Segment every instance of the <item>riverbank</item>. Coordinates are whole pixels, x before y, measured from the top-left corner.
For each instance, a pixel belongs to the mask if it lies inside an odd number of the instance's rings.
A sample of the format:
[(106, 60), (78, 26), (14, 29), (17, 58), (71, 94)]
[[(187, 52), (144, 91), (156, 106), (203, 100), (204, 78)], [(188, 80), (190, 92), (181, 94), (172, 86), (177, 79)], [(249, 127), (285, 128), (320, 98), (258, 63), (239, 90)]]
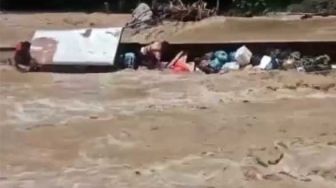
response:
[[(165, 22), (161, 25), (136, 33), (134, 31), (126, 30), (123, 35), (122, 42), (127, 43), (131, 42), (140, 43), (147, 43), (154, 40), (160, 39), (164, 39), (174, 43), (221, 43), (244, 42), (277, 42), (282, 41), (286, 42), (305, 41), (335, 41), (336, 37), (336, 17), (316, 17), (306, 20), (301, 20), (299, 16), (289, 16), (277, 15), (279, 16), (249, 18), (227, 17), (214, 17), (198, 22)], [(124, 14), (109, 14), (95, 13), (91, 14), (79, 13), (8, 13), (6, 14), (0, 14), (0, 47), (14, 47), (18, 41), (26, 40), (30, 40), (35, 30), (40, 29), (68, 29), (92, 27), (123, 27), (130, 19), (130, 15)]]

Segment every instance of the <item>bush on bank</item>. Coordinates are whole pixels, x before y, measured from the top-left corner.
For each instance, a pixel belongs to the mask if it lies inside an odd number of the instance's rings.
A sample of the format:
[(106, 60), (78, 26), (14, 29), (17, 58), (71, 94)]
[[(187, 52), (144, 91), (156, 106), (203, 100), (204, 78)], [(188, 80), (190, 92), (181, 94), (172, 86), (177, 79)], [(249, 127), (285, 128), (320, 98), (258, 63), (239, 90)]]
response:
[[(138, 3), (143, 2), (150, 4), (154, 2), (167, 2), (170, 0), (0, 0), (0, 8), (3, 10), (41, 11), (87, 11), (91, 12), (96, 11), (101, 11), (105, 10), (106, 6), (105, 2), (107, 2), (109, 7), (112, 12), (119, 12), (128, 13), (135, 8)], [(216, 7), (219, 2), (219, 12), (226, 12), (231, 11), (244, 12), (261, 13), (269, 11), (284, 11), (286, 10), (304, 12), (317, 12), (322, 10), (326, 10), (330, 12), (336, 12), (336, 0), (203, 0), (207, 2), (210, 7)], [(191, 3), (197, 0), (181, 0), (185, 3)]]

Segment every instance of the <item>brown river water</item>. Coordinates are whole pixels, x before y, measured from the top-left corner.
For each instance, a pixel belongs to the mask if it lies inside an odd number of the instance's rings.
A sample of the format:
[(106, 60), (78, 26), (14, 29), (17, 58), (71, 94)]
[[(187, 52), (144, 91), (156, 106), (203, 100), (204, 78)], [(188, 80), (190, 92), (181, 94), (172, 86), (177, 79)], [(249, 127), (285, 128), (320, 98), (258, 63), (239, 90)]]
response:
[[(327, 188), (336, 187), (336, 128), (335, 124), (336, 88), (336, 73), (325, 76), (283, 71), (261, 72), (243, 71), (211, 76), (196, 73), (187, 75), (145, 70), (97, 74), (20, 73), (0, 64), (0, 188), (105, 188), (109, 187), (128, 188), (267, 188), (271, 187), (278, 188)], [(159, 38), (166, 38), (173, 42), (224, 42), (263, 40), (331, 41), (335, 39), (335, 18), (318, 18), (304, 21), (279, 18), (272, 20), (266, 18), (249, 20), (237, 18), (215, 18), (199, 23), (170, 23), (133, 36), (124, 34), (123, 42), (146, 42)], [(69, 29), (93, 25), (97, 27), (122, 26), (129, 19), (129, 15), (117, 15), (70, 13), (16, 14), (0, 14), (0, 47), (14, 46), (18, 41), (30, 39), (35, 29)], [(0, 60), (5, 57), (0, 55)]]
[[(235, 72), (223, 75), (208, 76), (199, 74), (183, 75), (142, 70), (100, 74), (19, 73), (8, 68), (2, 68), (0, 75), (0, 131), (1, 135), (0, 154), (0, 187), (14, 188), (19, 187), (72, 187), (76, 188), (107, 187), (289, 187), (322, 187), (329, 188), (336, 185), (336, 146), (335, 108), (336, 102), (335, 73), (328, 76), (307, 75), (294, 72)], [(277, 164), (266, 164), (278, 160)]]

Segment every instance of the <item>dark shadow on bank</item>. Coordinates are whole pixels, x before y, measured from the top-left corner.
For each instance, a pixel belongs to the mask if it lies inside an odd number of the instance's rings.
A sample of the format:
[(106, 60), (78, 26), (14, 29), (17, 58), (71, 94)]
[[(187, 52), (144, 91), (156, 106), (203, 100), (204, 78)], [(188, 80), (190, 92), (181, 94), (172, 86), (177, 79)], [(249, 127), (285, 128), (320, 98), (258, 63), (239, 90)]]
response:
[(125, 13), (129, 13), (132, 8), (133, 10), (140, 1), (118, 0), (0, 0), (0, 9), (3, 11), (7, 11), (30, 12), (40, 12), (38, 13), (45, 12), (85, 12), (89, 13), (96, 12), (102, 12)]
[[(317, 56), (327, 54), (331, 59), (331, 63), (336, 63), (336, 42), (260, 42), (256, 43), (199, 43), (177, 44), (170, 44), (170, 45), (165, 54), (163, 54), (163, 61), (167, 62), (174, 58), (176, 54), (182, 51), (186, 52), (188, 55), (188, 61), (193, 61), (197, 57), (202, 57), (205, 53), (212, 52), (218, 50), (224, 50), (228, 52), (232, 52), (244, 45), (251, 50), (254, 55), (264, 55), (269, 51), (273, 49), (288, 50), (292, 50), (299, 51), (304, 56)], [(119, 46), (115, 61), (113, 66), (74, 65), (58, 65), (52, 64), (44, 65), (40, 65), (40, 67), (37, 71), (32, 70), (32, 72), (42, 72), (65, 73), (111, 73), (119, 71), (123, 69), (122, 67), (118, 66), (118, 57), (122, 54), (129, 52), (133, 52), (135, 53), (140, 50), (141, 44), (135, 43), (121, 43)]]
[[(254, 55), (264, 55), (269, 51), (274, 49), (299, 51), (305, 56), (316, 56), (326, 54), (330, 56), (334, 63), (336, 60), (336, 41), (312, 41), (304, 41), (300, 42), (250, 42), (220, 43), (174, 43), (170, 44), (168, 49), (163, 56), (164, 61), (170, 60), (175, 57), (175, 55), (181, 51), (187, 52), (188, 56), (188, 61), (193, 61), (196, 57), (200, 57), (207, 53), (219, 50), (223, 50), (227, 52), (232, 52), (236, 50), (240, 47), (244, 45), (251, 50)], [(141, 45), (137, 43), (122, 43), (119, 45), (120, 53), (129, 52), (133, 52), (138, 49), (140, 49)]]

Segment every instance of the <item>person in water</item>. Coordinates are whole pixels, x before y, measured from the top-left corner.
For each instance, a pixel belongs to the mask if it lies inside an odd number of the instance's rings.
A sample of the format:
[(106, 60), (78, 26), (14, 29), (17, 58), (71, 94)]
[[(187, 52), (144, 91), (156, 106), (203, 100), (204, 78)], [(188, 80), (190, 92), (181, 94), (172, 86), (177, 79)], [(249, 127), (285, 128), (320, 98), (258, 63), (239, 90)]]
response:
[(27, 41), (25, 41), (17, 44), (15, 51), (14, 59), (15, 63), (15, 67), (20, 71), (22, 72), (37, 71), (39, 69), (34, 59), (31, 57), (30, 52), (31, 43)]
[(149, 69), (157, 69), (161, 70), (165, 67), (164, 66), (162, 62), (162, 55), (166, 52), (169, 45), (170, 44), (166, 41), (161, 41), (163, 42), (153, 42), (145, 46), (141, 47), (140, 51), (138, 54), (138, 66), (144, 66)]
[(161, 42), (155, 41), (157, 42), (152, 42), (146, 46), (142, 46), (141, 48), (134, 52), (130, 52), (124, 53), (123, 54), (119, 56), (119, 58), (117, 62), (117, 67), (120, 69), (130, 68), (136, 70), (141, 66), (145, 67), (149, 69), (155, 69), (164, 70), (162, 69), (166, 67), (165, 66), (162, 61), (162, 56), (167, 50), (168, 45), (170, 45), (165, 41)]

